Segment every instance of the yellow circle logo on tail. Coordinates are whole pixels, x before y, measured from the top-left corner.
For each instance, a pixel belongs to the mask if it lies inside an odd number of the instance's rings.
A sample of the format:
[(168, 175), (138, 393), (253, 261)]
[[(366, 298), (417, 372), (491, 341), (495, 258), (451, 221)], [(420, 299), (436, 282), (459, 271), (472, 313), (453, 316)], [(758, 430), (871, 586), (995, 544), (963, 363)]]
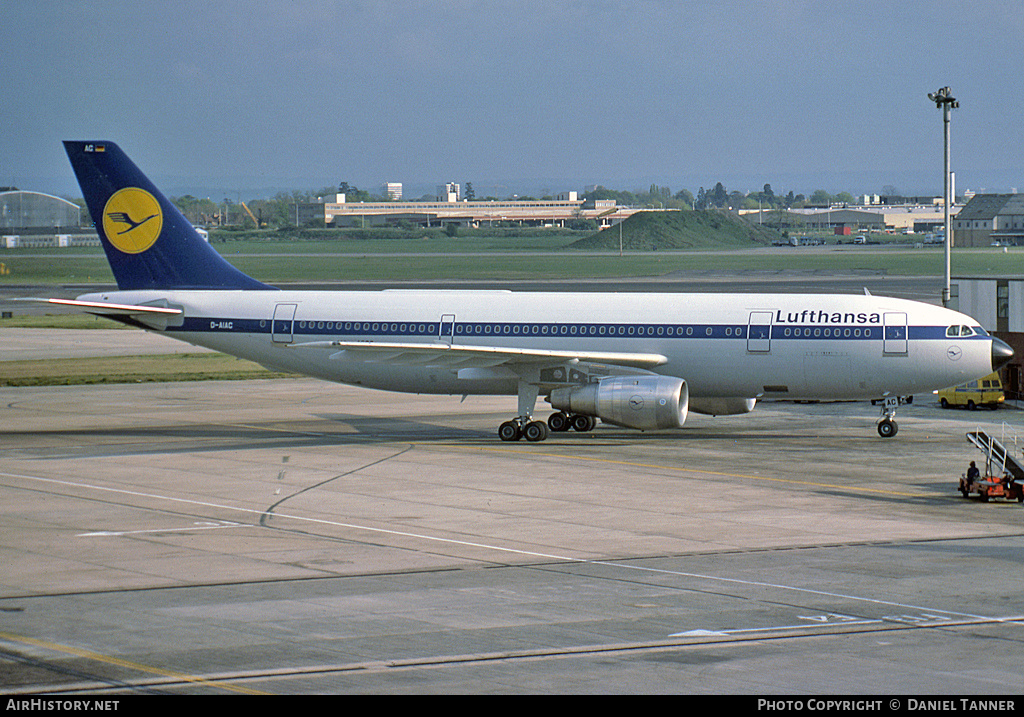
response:
[(159, 236), (162, 229), (162, 213), (159, 203), (153, 195), (141, 188), (129, 187), (118, 191), (110, 197), (103, 210), (103, 229), (108, 240), (120, 251), (131, 254), (143, 253), (152, 246)]

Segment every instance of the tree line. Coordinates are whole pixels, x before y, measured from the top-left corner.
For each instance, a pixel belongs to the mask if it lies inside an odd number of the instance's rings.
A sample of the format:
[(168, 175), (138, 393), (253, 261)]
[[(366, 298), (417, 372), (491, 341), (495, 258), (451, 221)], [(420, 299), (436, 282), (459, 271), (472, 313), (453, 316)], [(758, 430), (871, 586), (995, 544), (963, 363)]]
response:
[(597, 200), (615, 199), (618, 203), (638, 206), (683, 209), (689, 208), (703, 210), (714, 208), (727, 209), (787, 209), (843, 203), (856, 203), (856, 198), (846, 191), (833, 195), (822, 189), (817, 190), (808, 196), (790, 191), (786, 194), (775, 194), (770, 184), (766, 183), (761, 191), (745, 193), (734, 190), (729, 192), (721, 182), (717, 182), (710, 190), (700, 187), (696, 195), (685, 189), (673, 194), (670, 188), (654, 185), (646, 192), (628, 192), (611, 190), (600, 187), (584, 195), (584, 199)]

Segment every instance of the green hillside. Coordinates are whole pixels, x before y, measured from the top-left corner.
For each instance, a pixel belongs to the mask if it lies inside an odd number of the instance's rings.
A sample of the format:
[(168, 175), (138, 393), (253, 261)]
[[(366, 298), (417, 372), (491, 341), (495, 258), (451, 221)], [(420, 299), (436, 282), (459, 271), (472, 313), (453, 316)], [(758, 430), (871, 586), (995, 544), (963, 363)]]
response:
[[(625, 250), (640, 251), (684, 249), (730, 249), (766, 245), (782, 238), (781, 234), (772, 229), (752, 223), (732, 213), (713, 210), (701, 211), (662, 211), (638, 212), (622, 223), (622, 245)], [(619, 228), (616, 226), (570, 244), (571, 248), (614, 250), (619, 249)]]

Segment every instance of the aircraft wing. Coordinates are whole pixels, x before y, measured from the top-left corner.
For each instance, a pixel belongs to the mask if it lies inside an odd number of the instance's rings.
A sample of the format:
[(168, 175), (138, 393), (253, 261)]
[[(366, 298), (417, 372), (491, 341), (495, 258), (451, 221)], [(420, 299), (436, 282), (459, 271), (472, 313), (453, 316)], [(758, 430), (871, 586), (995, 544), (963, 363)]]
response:
[(436, 343), (400, 343), (361, 341), (325, 341), (291, 344), (291, 348), (335, 350), (330, 359), (460, 369), (520, 365), (539, 365), (557, 363), (595, 363), (643, 369), (651, 368), (667, 363), (668, 359), (664, 355), (648, 353), (566, 351)]

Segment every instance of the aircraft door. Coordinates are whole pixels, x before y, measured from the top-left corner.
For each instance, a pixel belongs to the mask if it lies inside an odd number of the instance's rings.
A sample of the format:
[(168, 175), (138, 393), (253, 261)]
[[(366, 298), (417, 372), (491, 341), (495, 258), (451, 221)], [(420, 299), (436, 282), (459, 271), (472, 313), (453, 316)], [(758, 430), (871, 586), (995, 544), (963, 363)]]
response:
[(772, 322), (774, 314), (770, 311), (751, 311), (749, 317), (747, 340), (747, 352), (766, 353), (770, 352), (770, 342)]
[(908, 351), (908, 337), (907, 316), (906, 312), (886, 312), (883, 316), (883, 353), (887, 355), (906, 355)]
[(293, 332), (294, 318), (297, 307), (297, 304), (276, 304), (272, 324), (272, 341), (275, 343), (291, 343), (293, 340)]
[(455, 314), (443, 314), (439, 326), (439, 341), (445, 342), (450, 345), (454, 342), (455, 324)]

